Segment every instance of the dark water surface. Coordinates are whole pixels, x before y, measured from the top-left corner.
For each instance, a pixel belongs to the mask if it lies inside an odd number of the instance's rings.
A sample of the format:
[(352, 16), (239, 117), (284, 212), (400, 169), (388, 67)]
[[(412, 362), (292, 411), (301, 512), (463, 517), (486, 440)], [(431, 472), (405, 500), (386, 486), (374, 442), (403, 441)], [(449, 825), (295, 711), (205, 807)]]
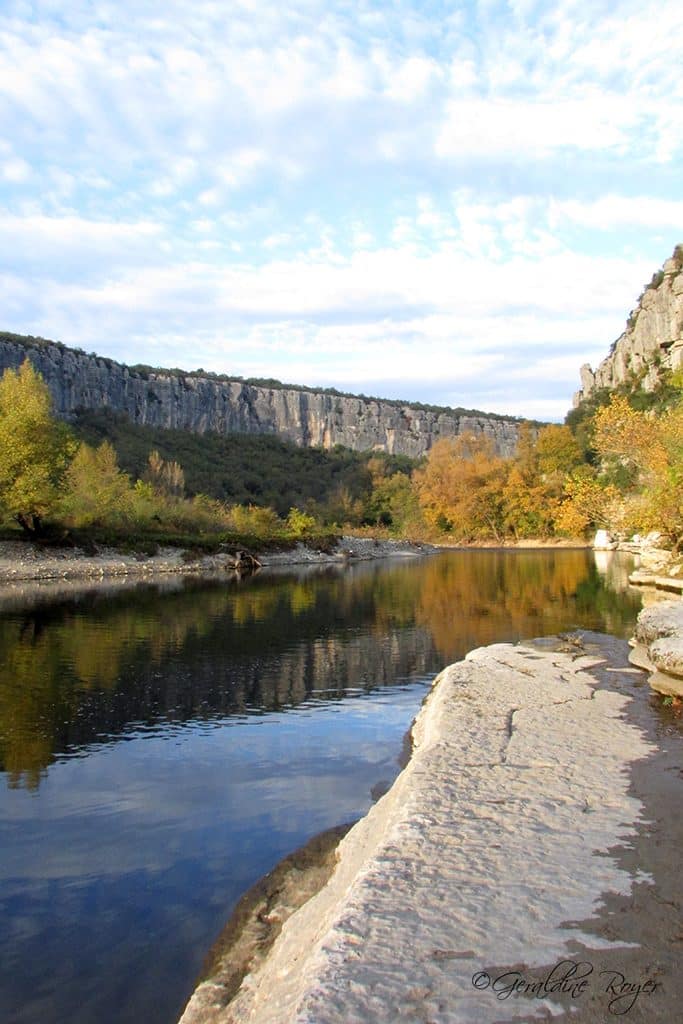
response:
[(331, 570), (260, 576), (242, 583), (178, 579), (165, 584), (66, 585), (0, 592), (0, 1022), (53, 1024), (172, 1024), (183, 1008), (205, 954), (243, 890), (315, 833), (364, 814), (372, 803), (371, 790), (395, 778), (403, 738), (436, 672), (477, 645), (586, 627), (628, 636), (640, 606), (639, 595), (626, 587), (627, 559), (608, 555), (600, 568), (586, 551), (469, 551)]

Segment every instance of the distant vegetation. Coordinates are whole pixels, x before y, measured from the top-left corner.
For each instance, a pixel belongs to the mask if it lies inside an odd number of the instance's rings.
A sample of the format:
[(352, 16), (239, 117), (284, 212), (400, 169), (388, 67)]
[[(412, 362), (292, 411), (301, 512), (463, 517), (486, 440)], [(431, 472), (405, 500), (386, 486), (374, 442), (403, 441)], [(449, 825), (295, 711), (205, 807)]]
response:
[(461, 436), (453, 441), (441, 441), (432, 448), (425, 468), (416, 470), (412, 477), (424, 521), (436, 532), (466, 541), (491, 538), (502, 541), (509, 537), (589, 536), (598, 527), (622, 536), (659, 530), (675, 551), (683, 550), (683, 372), (666, 374), (656, 391), (644, 391), (638, 378), (613, 392), (597, 392), (568, 415), (565, 426), (551, 425), (535, 432), (523, 427), (515, 459), (505, 461), (496, 457), (485, 438)]
[(386, 454), (300, 448), (266, 435), (202, 435), (134, 426), (123, 418), (91, 412), (80, 414), (72, 428), (53, 418), (48, 388), (27, 359), (19, 371), (7, 370), (0, 382), (0, 520), (19, 525), (27, 536), (146, 545), (173, 543), (183, 547), (210, 548), (229, 542), (258, 548), (303, 539), (320, 547), (344, 530), (403, 538), (460, 543), (588, 535), (598, 526), (626, 534), (659, 528), (675, 548), (683, 548), (683, 374), (669, 375), (656, 392), (644, 392), (635, 380), (631, 389), (597, 393), (568, 415), (566, 425), (521, 426), (517, 452), (511, 460), (499, 457), (487, 436), (467, 434), (438, 441), (420, 463)]
[(15, 522), (29, 538), (125, 543), (149, 549), (167, 542), (189, 547), (211, 548), (223, 542), (258, 547), (304, 539), (322, 547), (344, 526), (394, 522), (387, 509), (399, 484), (410, 490), (410, 474), (417, 463), (404, 456), (354, 452), (341, 448), (330, 451), (297, 447), (267, 435), (202, 435), (136, 426), (121, 416), (84, 411), (70, 427), (54, 417), (48, 387), (27, 359), (19, 370), (7, 370), (0, 381), (0, 520), (7, 526)]
[(89, 544), (94, 542), (125, 543), (152, 553), (158, 544), (174, 544), (184, 547), (213, 550), (223, 543), (262, 547), (274, 543), (287, 545), (300, 538), (325, 547), (334, 535), (334, 530), (323, 530), (314, 516), (294, 507), (279, 517), (274, 509), (258, 505), (220, 502), (207, 493), (186, 494), (184, 469), (176, 459), (165, 459), (156, 448), (148, 451), (144, 466), (133, 476), (120, 468), (116, 450), (107, 438), (92, 446), (81, 440), (53, 415), (48, 387), (27, 359), (19, 370), (7, 370), (0, 381), (0, 521), (17, 524), (26, 536), (38, 540), (52, 539)]
[(221, 435), (209, 433), (198, 435), (184, 430), (169, 430), (132, 424), (124, 415), (101, 411), (81, 411), (72, 425), (77, 438), (95, 446), (107, 439), (114, 445), (122, 468), (134, 478), (140, 478), (145, 472), (150, 450), (156, 449), (164, 459), (178, 462), (184, 470), (186, 492), (190, 496), (205, 494), (221, 502), (270, 506), (280, 515), (286, 515), (291, 506), (325, 508), (340, 501), (353, 502), (363, 498), (371, 489), (373, 479), (367, 465), (374, 459), (379, 459), (390, 474), (399, 471), (409, 474), (417, 463), (408, 457), (354, 452), (340, 446), (329, 451), (318, 448), (299, 447), (270, 435), (240, 434)]

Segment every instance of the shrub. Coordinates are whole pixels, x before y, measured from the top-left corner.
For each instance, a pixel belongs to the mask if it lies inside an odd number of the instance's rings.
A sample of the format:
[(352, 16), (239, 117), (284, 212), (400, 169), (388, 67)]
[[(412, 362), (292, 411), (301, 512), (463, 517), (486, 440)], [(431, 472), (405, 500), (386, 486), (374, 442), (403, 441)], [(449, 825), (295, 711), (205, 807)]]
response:
[(284, 533), (284, 523), (271, 508), (265, 508), (252, 505), (232, 505), (229, 510), (229, 518), (230, 528), (239, 534), (254, 535), (270, 538)]
[(288, 529), (295, 537), (303, 537), (312, 533), (317, 527), (316, 519), (311, 515), (292, 506), (289, 512), (286, 521)]

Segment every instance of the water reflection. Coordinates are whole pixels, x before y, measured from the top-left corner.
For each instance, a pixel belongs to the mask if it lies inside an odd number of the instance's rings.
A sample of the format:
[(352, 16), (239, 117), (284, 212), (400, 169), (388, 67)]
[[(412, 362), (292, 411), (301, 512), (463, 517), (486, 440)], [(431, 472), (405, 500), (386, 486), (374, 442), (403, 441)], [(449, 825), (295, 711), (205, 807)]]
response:
[(7, 784), (0, 787), (0, 920), (0, 1021), (84, 1024), (168, 1024), (178, 1016), (206, 951), (242, 892), (312, 834), (365, 813), (375, 792), (395, 778), (403, 737), (436, 671), (474, 646), (583, 626), (624, 634), (632, 628), (641, 595), (626, 589), (619, 569), (598, 573), (590, 552), (450, 552), (420, 561), (363, 564), (346, 569), (263, 576), (243, 582), (172, 580), (161, 586), (119, 583), (95, 588), (71, 584), (0, 592), (0, 757)]
[(331, 701), (349, 692), (419, 675), (461, 657), (467, 650), (493, 641), (542, 634), (581, 625), (621, 635), (628, 632), (639, 607), (639, 595), (628, 590), (626, 562), (615, 555), (599, 572), (590, 554), (584, 551), (516, 552), (451, 552), (416, 563), (360, 565), (344, 573), (332, 570), (295, 577), (262, 577), (235, 585), (176, 580), (166, 591), (148, 583), (116, 590), (73, 591), (57, 603), (41, 604), (39, 593), (23, 613), (15, 609), (0, 620), (0, 763), (10, 786), (35, 790), (54, 757), (125, 734), (127, 730), (276, 710), (296, 706), (318, 694)]
[(429, 629), (444, 662), (455, 660), (472, 648), (493, 642), (549, 634), (575, 627), (592, 628), (620, 636), (629, 635), (640, 605), (640, 597), (628, 584), (627, 559), (619, 559), (625, 569), (623, 577), (604, 578), (596, 569), (592, 553), (582, 550), (509, 552), (497, 551), (454, 552), (450, 557), (437, 559), (426, 567), (416, 606), (416, 619)]

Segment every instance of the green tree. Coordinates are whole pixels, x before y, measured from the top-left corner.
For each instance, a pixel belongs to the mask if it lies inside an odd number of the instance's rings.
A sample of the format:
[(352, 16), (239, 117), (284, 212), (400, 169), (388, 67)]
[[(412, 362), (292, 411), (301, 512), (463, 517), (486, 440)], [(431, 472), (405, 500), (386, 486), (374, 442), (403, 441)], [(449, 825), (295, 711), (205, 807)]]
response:
[(368, 503), (368, 512), (372, 522), (388, 527), (392, 535), (415, 537), (422, 535), (426, 529), (416, 491), (409, 477), (400, 471), (375, 481)]
[(56, 511), (67, 467), (76, 447), (68, 427), (53, 417), (50, 393), (40, 374), (27, 359), (18, 370), (7, 369), (0, 380), (0, 508), (9, 516), (19, 523), (26, 533), (35, 537), (43, 532), (45, 520)]

